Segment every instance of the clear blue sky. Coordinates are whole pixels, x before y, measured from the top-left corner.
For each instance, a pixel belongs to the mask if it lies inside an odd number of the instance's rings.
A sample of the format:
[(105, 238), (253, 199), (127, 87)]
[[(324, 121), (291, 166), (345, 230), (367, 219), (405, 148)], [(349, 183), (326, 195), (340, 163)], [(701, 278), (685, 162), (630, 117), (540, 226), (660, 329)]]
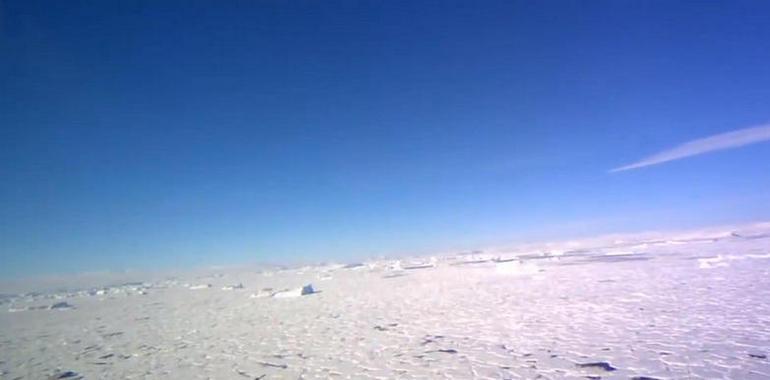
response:
[(606, 1), (401, 2), (397, 1), (11, 1), (0, 2), (0, 276), (11, 277), (54, 272), (159, 268), (270, 260), (350, 258), (464, 248), (514, 241), (770, 219), (770, 143), (762, 143), (617, 173), (607, 171), (688, 141), (770, 121), (770, 2)]

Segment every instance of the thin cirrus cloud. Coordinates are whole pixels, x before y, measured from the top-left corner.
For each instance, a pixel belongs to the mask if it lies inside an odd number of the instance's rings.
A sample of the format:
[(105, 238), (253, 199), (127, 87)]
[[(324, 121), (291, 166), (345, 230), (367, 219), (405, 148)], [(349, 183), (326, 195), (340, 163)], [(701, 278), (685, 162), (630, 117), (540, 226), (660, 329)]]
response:
[(694, 140), (687, 142), (668, 150), (663, 151), (633, 163), (609, 170), (610, 173), (618, 172), (650, 166), (684, 158), (716, 151), (734, 148), (770, 140), (770, 124), (741, 129)]

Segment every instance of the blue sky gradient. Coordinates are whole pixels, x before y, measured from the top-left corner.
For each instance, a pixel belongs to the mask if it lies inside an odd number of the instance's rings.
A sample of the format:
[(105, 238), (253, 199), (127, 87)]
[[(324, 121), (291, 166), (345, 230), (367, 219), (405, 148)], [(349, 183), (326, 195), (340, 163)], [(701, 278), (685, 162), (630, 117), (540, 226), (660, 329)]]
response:
[(769, 219), (770, 213), (770, 143), (766, 142), (617, 173), (608, 171), (694, 139), (770, 122), (770, 3), (761, 1), (683, 2), (552, 1), (424, 2), (371, 1), (248, 1), (48, 2), (11, 0), (0, 3), (0, 276), (11, 277), (57, 272), (159, 268), (260, 261), (349, 259), (388, 254), (420, 253), (510, 242), (646, 229), (665, 229)]

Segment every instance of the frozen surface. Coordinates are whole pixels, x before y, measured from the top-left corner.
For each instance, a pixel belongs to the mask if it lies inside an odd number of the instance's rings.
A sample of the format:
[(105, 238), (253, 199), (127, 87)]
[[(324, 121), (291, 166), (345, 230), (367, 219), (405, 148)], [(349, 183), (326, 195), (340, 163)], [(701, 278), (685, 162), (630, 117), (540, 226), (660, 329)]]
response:
[[(565, 248), (523, 252), (489, 252), (402, 261), (381, 261), (352, 265), (333, 265), (269, 271), (220, 271), (205, 275), (66, 292), (3, 295), (0, 302), (0, 378), (9, 378), (221, 379), (326, 378), (376, 379), (447, 378), (525, 379), (548, 378), (770, 379), (770, 239), (761, 233), (734, 234), (667, 240), (660, 237), (598, 243), (572, 250)], [(295, 297), (276, 299), (287, 288)], [(301, 287), (312, 283), (314, 292), (303, 292)]]

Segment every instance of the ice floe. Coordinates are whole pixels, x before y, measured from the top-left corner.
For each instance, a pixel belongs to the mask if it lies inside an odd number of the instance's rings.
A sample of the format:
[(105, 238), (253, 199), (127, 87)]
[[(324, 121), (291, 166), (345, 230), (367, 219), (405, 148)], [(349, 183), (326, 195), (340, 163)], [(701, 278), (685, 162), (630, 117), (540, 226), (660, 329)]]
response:
[(317, 292), (310, 283), (304, 286), (299, 288), (289, 290), (285, 290), (274, 293), (271, 297), (278, 298), (290, 298), (302, 296), (312, 294)]
[(223, 286), (222, 289), (223, 290), (237, 290), (244, 289), (244, 287), (242, 283), (237, 283), (239, 284), (227, 285)]
[(72, 305), (66, 302), (58, 302), (49, 306), (50, 311), (51, 310), (68, 310), (76, 308)]

